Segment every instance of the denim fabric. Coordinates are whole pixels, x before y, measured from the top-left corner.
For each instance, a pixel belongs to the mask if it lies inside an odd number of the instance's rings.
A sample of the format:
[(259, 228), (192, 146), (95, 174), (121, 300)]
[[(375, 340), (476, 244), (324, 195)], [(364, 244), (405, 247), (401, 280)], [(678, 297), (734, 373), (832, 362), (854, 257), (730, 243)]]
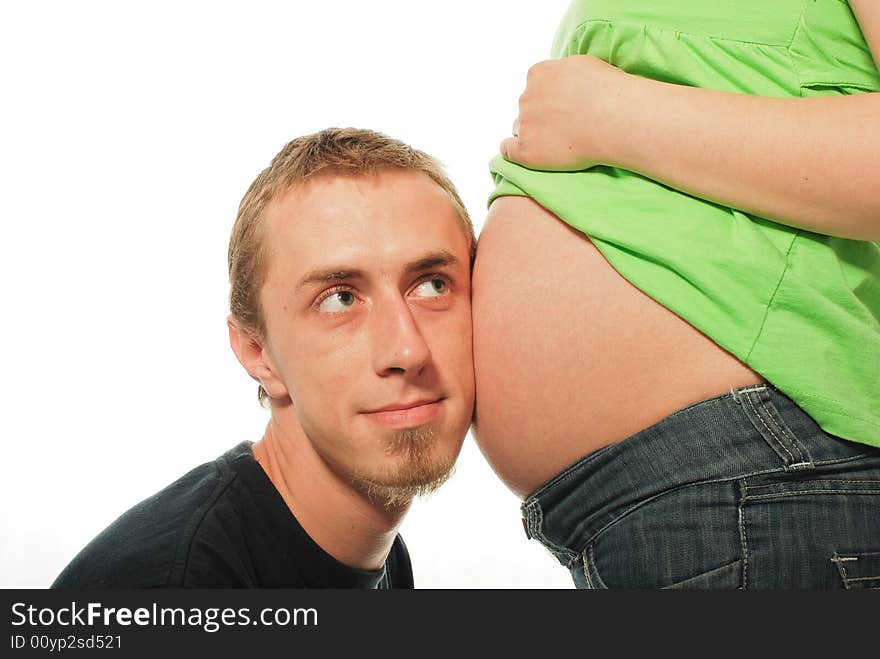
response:
[(628, 438), (591, 453), (547, 483), (521, 504), (527, 537), (538, 539), (571, 573), (577, 588), (830, 589), (880, 588), (880, 449), (827, 435), (803, 410), (770, 384), (739, 388), (684, 408)]

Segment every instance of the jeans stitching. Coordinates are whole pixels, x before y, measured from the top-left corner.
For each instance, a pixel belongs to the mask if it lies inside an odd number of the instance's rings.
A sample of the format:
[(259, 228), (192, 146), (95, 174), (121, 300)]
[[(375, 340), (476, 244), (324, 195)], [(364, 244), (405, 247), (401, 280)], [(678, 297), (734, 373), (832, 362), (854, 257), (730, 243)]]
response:
[(737, 390), (731, 389), (731, 395), (736, 391), (738, 393), (746, 393), (764, 390), (768, 387), (765, 385), (760, 385), (756, 386)]
[(865, 490), (843, 489), (822, 489), (818, 490), (801, 490), (783, 493), (778, 493), (750, 496), (746, 496), (742, 501), (750, 500), (754, 501), (788, 497), (793, 496), (797, 496), (805, 494), (867, 494), (871, 495), (876, 494), (880, 494), (880, 490)]
[(582, 555), (583, 561), (583, 571), (586, 583), (589, 589), (595, 589), (590, 576), (589, 571), (587, 551), (585, 550)]
[(598, 571), (593, 550), (593, 546), (591, 543), (588, 548), (590, 560), (590, 564), (592, 565), (595, 576), (595, 582), (599, 585), (600, 589), (608, 589), (608, 586), (604, 582), (601, 577)]
[(857, 562), (860, 556), (875, 556), (880, 555), (880, 552), (865, 552), (859, 553), (849, 556), (841, 556), (836, 551), (830, 560), (835, 564), (844, 583), (845, 589), (851, 589), (850, 584), (858, 582), (880, 581), (880, 576), (849, 577), (843, 562)]
[(522, 506), (522, 511), (524, 519), (526, 535), (528, 539), (532, 539), (534, 536), (533, 532), (534, 526), (532, 522), (533, 514), (533, 507), (538, 504), (535, 502), (525, 502)]
[[(880, 480), (866, 479), (868, 480), (852, 480), (830, 479), (818, 479), (809, 481), (807, 482), (816, 483), (852, 483), (859, 484), (876, 483), (880, 484)], [(745, 489), (755, 489), (773, 487), (780, 485), (791, 485), (791, 482), (782, 482), (759, 485), (747, 485)], [(763, 495), (754, 495), (758, 497)]]
[(758, 411), (751, 396), (746, 396), (746, 399), (749, 403), (755, 415), (761, 422), (761, 423), (773, 437), (780, 446), (787, 452), (793, 463), (796, 461), (794, 456), (780, 439), (776, 435), (771, 428), (769, 428), (763, 418)]
[[(761, 401), (768, 418), (780, 433), (782, 439), (788, 438), (790, 444), (801, 458), (801, 462), (796, 463), (788, 466), (794, 468), (806, 465), (812, 464), (813, 460), (806, 447), (801, 447), (796, 436), (787, 426), (784, 420), (776, 407), (768, 396), (766, 400)], [(779, 418), (779, 422), (774, 416), (774, 411)], [(803, 459), (806, 452), (807, 460)]]
[[(738, 513), (738, 518), (741, 540), (742, 556), (742, 589), (747, 589), (748, 581), (748, 548), (744, 510), (745, 496), (741, 496)], [(744, 481), (740, 481), (741, 495), (747, 486)]]
[(844, 585), (844, 588), (848, 590), (850, 589), (849, 581), (847, 575), (845, 567), (843, 564), (844, 561), (849, 560), (854, 560), (850, 558), (841, 557), (836, 551), (831, 559), (830, 558), (831, 562), (835, 563)]
[[(739, 567), (740, 577), (741, 576), (742, 559), (738, 558), (735, 560), (724, 564), (687, 577), (667, 585), (658, 586), (664, 590), (689, 588), (691, 587), (682, 585), (697, 580), (713, 579), (719, 574), (727, 571), (733, 566)], [(710, 589), (719, 589), (720, 586), (707, 585), (699, 588), (703, 590)], [(740, 584), (736, 589), (742, 589)]]
[(559, 558), (557, 554), (565, 556), (568, 565), (577, 558), (577, 554), (566, 547), (560, 546), (550, 540), (543, 532), (543, 512), (537, 501), (532, 501), (525, 507), (528, 518), (527, 523), (529, 529), (529, 533), (532, 538), (537, 540)]
[[(767, 411), (770, 418), (779, 430), (783, 437), (788, 436), (791, 444), (802, 458), (806, 454), (806, 460), (789, 466), (793, 468), (804, 467), (814, 467), (814, 461), (810, 452), (806, 445), (803, 445), (793, 431), (788, 426), (772, 400), (768, 397), (767, 401), (764, 402), (764, 406)], [(778, 421), (773, 415), (774, 410)]]
[(845, 463), (861, 459), (867, 457), (873, 457), (866, 454), (858, 454), (854, 456), (850, 456), (843, 458), (836, 458), (812, 463), (817, 467), (821, 466), (825, 466)]

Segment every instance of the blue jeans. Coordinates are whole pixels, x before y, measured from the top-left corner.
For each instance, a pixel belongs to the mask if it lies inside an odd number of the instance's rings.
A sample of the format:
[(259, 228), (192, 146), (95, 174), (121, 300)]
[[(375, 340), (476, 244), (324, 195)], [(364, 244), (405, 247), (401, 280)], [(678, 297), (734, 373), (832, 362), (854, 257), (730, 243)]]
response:
[(739, 388), (684, 408), (628, 438), (591, 453), (547, 483), (521, 504), (527, 537), (538, 539), (571, 573), (577, 588), (832, 589), (880, 588), (880, 449), (827, 435), (801, 408), (770, 384)]

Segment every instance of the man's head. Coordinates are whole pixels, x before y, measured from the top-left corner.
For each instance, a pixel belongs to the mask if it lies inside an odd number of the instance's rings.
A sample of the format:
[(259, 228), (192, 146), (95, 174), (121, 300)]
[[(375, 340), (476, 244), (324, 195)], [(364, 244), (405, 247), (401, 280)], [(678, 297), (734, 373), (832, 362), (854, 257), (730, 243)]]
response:
[(311, 445), (330, 468), (363, 492), (397, 503), (437, 485), (447, 475), (457, 456), (471, 416), (474, 395), (470, 319), (470, 269), (475, 241), (469, 218), (457, 193), (436, 160), (398, 141), (367, 130), (331, 129), (290, 141), (257, 178), (242, 200), (229, 247), (231, 343), (241, 363), (260, 384), (260, 400), (270, 399), (274, 422), (285, 420), (298, 426)]

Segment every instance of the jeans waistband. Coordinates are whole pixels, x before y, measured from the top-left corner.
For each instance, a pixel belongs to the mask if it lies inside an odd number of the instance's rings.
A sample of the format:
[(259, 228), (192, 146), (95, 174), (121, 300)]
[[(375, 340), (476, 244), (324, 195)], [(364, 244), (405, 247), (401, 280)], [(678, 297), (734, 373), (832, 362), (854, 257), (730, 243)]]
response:
[(768, 383), (733, 389), (728, 393), (704, 400), (682, 409), (629, 437), (591, 453), (543, 485), (522, 503), (523, 524), (528, 537), (538, 539), (567, 567), (601, 530), (641, 503), (670, 490), (700, 482), (731, 479), (776, 471), (809, 471), (817, 465), (852, 459), (875, 449), (834, 437), (821, 430), (813, 419), (784, 394)]

